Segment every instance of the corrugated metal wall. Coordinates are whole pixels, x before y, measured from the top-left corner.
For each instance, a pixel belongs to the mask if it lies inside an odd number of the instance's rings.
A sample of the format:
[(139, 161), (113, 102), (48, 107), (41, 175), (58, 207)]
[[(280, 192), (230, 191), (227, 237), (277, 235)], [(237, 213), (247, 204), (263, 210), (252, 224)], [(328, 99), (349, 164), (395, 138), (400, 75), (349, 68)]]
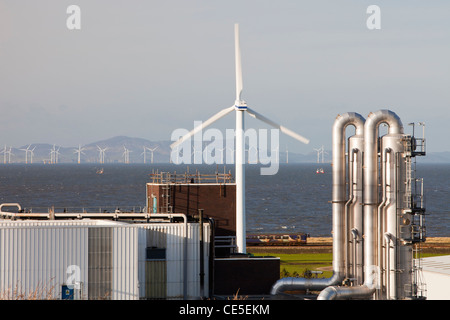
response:
[[(40, 222), (0, 221), (0, 295), (11, 293), (18, 288), (21, 293), (33, 292), (37, 289), (46, 289), (51, 291), (52, 298), (60, 299), (61, 295), (61, 286), (67, 283), (68, 277), (74, 276), (69, 266), (78, 268), (77, 279), (80, 283), (82, 299), (131, 299), (160, 298), (165, 299), (188, 298), (196, 298), (200, 297), (199, 254), (198, 224), (187, 224), (187, 242), (185, 248), (185, 225), (181, 223), (117, 224), (110, 221), (88, 220), (82, 221), (44, 221)], [(209, 255), (209, 224), (204, 224), (204, 265), (207, 272)], [(146, 259), (146, 248), (164, 248), (165, 260)], [(205, 275), (205, 292), (207, 292), (209, 276)]]
[[(165, 271), (161, 263), (146, 260), (147, 273), (153, 277), (152, 284), (161, 288), (152, 288), (152, 293), (150, 298), (164, 298), (171, 299), (194, 298), (199, 298), (201, 294), (200, 287), (200, 260), (199, 237), (199, 225), (196, 223), (188, 223), (186, 231), (183, 223), (174, 223), (170, 224), (153, 224), (145, 226), (150, 232), (146, 232), (146, 246), (149, 248), (166, 248), (165, 267)], [(209, 235), (210, 229), (209, 224), (204, 224), (203, 228), (204, 236), (204, 262), (205, 270), (208, 271), (209, 255)], [(206, 274), (205, 279), (205, 292), (208, 292), (208, 277)], [(159, 281), (154, 282), (157, 279), (161, 280), (165, 275), (166, 283)], [(145, 286), (151, 284), (143, 282), (142, 289), (145, 292)], [(187, 240), (186, 247), (184, 243), (185, 233), (187, 231)], [(165, 297), (160, 293), (166, 290)], [(145, 293), (141, 293), (141, 296), (145, 296)]]
[[(79, 280), (82, 284), (86, 284), (88, 279), (86, 271), (88, 267), (88, 243), (87, 239), (88, 227), (71, 226), (70, 228), (53, 226), (49, 222), (41, 227), (18, 222), (15, 226), (6, 226), (2, 223), (0, 227), (0, 293), (7, 294), (6, 298), (14, 298), (10, 295), (22, 296), (26, 297), (35, 292), (35, 298), (41, 299), (52, 298), (59, 298), (61, 285), (66, 282), (68, 267), (72, 265), (79, 267)], [(75, 275), (71, 272), (68, 276)]]

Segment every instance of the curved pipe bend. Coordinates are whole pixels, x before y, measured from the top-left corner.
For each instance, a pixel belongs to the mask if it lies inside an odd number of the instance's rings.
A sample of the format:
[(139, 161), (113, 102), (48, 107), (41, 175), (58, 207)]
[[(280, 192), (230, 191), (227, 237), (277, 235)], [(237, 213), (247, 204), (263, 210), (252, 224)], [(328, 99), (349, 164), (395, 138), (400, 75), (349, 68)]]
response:
[(362, 298), (366, 298), (371, 296), (375, 292), (375, 288), (370, 288), (365, 285), (354, 287), (349, 287), (331, 286), (326, 288), (321, 292), (317, 298), (317, 300), (336, 300), (341, 299)]
[(317, 291), (322, 290), (327, 287), (335, 285), (340, 284), (344, 278), (344, 276), (339, 274), (334, 273), (331, 278), (322, 278), (324, 279), (316, 278), (312, 279), (304, 278), (299, 278), (293, 277), (283, 278), (279, 280), (272, 286), (271, 291), (271, 295), (276, 295), (282, 292), (289, 290), (306, 290)]

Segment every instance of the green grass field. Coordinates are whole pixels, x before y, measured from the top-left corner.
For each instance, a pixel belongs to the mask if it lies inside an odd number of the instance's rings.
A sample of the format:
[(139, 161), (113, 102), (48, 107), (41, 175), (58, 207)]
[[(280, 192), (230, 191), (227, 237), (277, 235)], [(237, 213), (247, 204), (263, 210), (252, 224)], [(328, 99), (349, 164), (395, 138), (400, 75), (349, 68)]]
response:
[(320, 270), (320, 268), (332, 267), (332, 253), (296, 254), (285, 254), (263, 253), (258, 253), (254, 255), (261, 256), (275, 256), (280, 258), (280, 277), (298, 276), (303, 277), (306, 270), (313, 271), (321, 271), (324, 273), (318, 276), (321, 277), (330, 277), (332, 274), (331, 268), (327, 268), (331, 270)]
[[(331, 266), (332, 268), (332, 253), (314, 253), (310, 254), (304, 253), (287, 254), (281, 253), (280, 254), (272, 252), (268, 253), (259, 252), (254, 254), (257, 256), (275, 256), (280, 258), (280, 277), (304, 277), (306, 271), (322, 271), (323, 273), (317, 276), (327, 278), (332, 276)], [(422, 258), (433, 256), (438, 256), (443, 254), (422, 253)], [(249, 253), (252, 253), (250, 249)]]

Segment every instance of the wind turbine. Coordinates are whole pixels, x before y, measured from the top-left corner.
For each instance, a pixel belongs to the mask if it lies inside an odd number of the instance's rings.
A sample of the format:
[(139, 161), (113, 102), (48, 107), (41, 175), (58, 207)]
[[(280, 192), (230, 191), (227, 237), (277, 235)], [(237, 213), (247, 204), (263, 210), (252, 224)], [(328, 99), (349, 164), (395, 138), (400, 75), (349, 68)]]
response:
[(29, 148), (31, 147), (31, 143), (26, 149), (21, 149), (19, 150), (25, 151), (25, 163), (28, 164), (28, 152), (30, 151)]
[(285, 127), (265, 117), (252, 109), (248, 108), (246, 103), (241, 96), (243, 88), (242, 74), (241, 55), (239, 40), (239, 24), (235, 23), (235, 63), (236, 85), (236, 97), (234, 105), (222, 110), (198, 126), (171, 145), (171, 149), (175, 147), (191, 137), (196, 133), (200, 131), (226, 115), (234, 111), (236, 112), (236, 130), (235, 134), (236, 138), (235, 169), (236, 191), (236, 242), (239, 253), (246, 253), (246, 233), (245, 200), (245, 168), (244, 121), (244, 111), (254, 118), (264, 122), (299, 141), (308, 144), (309, 140), (305, 138)]
[(55, 158), (56, 162), (54, 163), (58, 163), (59, 158), (58, 155), (60, 155), (60, 151), (59, 153), (60, 148), (59, 146), (57, 150), (55, 150)]
[(286, 144), (286, 162), (287, 164), (289, 160), (289, 156), (288, 147)]
[(146, 162), (146, 151), (147, 147), (143, 146), (143, 153), (140, 154), (144, 156), (144, 165)]
[(324, 163), (324, 155), (325, 153), (329, 154), (324, 150), (324, 146), (322, 144), (321, 148), (317, 149), (315, 149), (313, 150), (317, 151), (317, 163), (319, 163), (320, 161), (320, 156), (321, 154), (322, 161), (321, 162)]
[(78, 164), (82, 163), (81, 162), (81, 154), (86, 154), (83, 152), (85, 149), (86, 148), (82, 148), (80, 144), (78, 148), (79, 149), (75, 149), (75, 151), (73, 152), (78, 154)]
[(5, 143), (4, 149), (0, 152), (1, 153), (5, 154), (4, 155), (4, 164), (6, 164), (6, 156), (8, 152), (7, 153), (7, 148)]
[(33, 161), (34, 151), (36, 147), (35, 145), (33, 149), (29, 150), (30, 152), (30, 162), (32, 165)]
[(103, 148), (100, 148), (97, 144), (97, 147), (99, 151), (99, 161), (100, 163), (104, 163), (105, 159), (105, 152), (108, 148), (106, 147), (102, 149)]
[(320, 147), (319, 149), (315, 149), (313, 150), (317, 151), (317, 163), (320, 163), (320, 154), (322, 149)]
[(124, 154), (123, 152), (124, 158), (124, 162), (128, 164), (129, 162), (129, 154), (131, 151), (124, 146), (123, 145), (124, 149)]
[(56, 147), (54, 143), (52, 150), (51, 148), (50, 155), (51, 159), (50, 162), (53, 163), (58, 163), (58, 155), (60, 154), (59, 152), (60, 148), (59, 146), (57, 150), (56, 151)]
[(157, 145), (156, 147), (152, 149), (153, 148), (147, 148), (151, 153), (151, 162), (153, 165), (154, 156), (154, 152), (158, 147)]
[(11, 163), (11, 155), (15, 155), (12, 153), (12, 147), (11, 145), (8, 152), (7, 150), (8, 156), (8, 163)]

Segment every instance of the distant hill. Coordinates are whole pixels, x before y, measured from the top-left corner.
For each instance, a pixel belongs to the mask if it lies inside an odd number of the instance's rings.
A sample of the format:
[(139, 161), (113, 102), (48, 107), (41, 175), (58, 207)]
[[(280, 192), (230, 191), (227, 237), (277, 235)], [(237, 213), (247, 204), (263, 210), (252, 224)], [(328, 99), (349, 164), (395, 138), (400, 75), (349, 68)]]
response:
[[(82, 163), (100, 163), (100, 153), (99, 148), (104, 149), (104, 159), (105, 163), (125, 163), (127, 159), (131, 163), (145, 163), (151, 163), (152, 159), (152, 152), (148, 149), (153, 149), (153, 163), (169, 163), (171, 150), (170, 145), (173, 141), (151, 141), (146, 139), (123, 136), (117, 136), (108, 139), (94, 142), (81, 146), (82, 150), (81, 159)], [(78, 163), (78, 146), (69, 147), (65, 147), (44, 143), (35, 144), (27, 145), (16, 148), (8, 147), (4, 147), (0, 149), (0, 162), (4, 162), (8, 163), (9, 159), (11, 163), (32, 163), (48, 163), (52, 162), (65, 163)], [(287, 154), (285, 150), (280, 150), (279, 157), (280, 163), (286, 163), (287, 156), (290, 163), (317, 163), (317, 152), (313, 151), (307, 154), (302, 154), (291, 152)], [(424, 157), (419, 157), (418, 162), (423, 163), (450, 163), (450, 152), (437, 152), (429, 153)], [(329, 149), (324, 156), (324, 163), (330, 163), (332, 153)], [(27, 147), (29, 151), (26, 159), (26, 151)], [(11, 149), (11, 155), (8, 154)]]

